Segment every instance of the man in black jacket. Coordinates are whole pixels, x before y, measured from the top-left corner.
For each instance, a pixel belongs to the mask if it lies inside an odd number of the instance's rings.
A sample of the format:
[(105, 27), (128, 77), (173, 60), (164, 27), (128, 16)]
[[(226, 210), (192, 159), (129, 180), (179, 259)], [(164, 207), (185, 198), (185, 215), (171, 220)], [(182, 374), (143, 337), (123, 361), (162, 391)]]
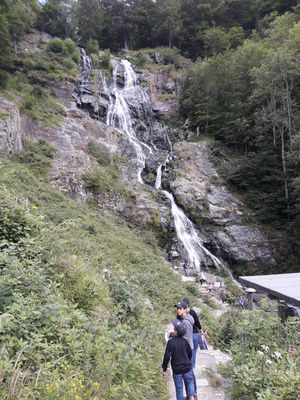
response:
[(185, 326), (179, 320), (174, 327), (174, 335), (168, 340), (165, 351), (162, 366), (164, 375), (166, 376), (169, 362), (171, 358), (171, 364), (176, 392), (176, 400), (183, 400), (183, 382), (184, 382), (189, 400), (193, 400), (195, 395), (195, 389), (193, 372), (191, 364), (192, 350), (187, 340), (183, 337), (186, 332)]

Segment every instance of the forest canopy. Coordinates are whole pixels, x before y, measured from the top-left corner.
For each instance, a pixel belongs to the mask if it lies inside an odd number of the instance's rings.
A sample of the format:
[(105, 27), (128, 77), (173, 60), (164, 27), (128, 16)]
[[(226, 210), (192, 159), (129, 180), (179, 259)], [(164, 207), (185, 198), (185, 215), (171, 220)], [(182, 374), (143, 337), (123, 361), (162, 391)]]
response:
[(137, 49), (148, 47), (167, 46), (179, 48), (183, 55), (194, 59), (204, 56), (208, 56), (220, 51), (237, 47), (255, 29), (261, 30), (270, 19), (291, 9), (297, 4), (297, 0), (161, 0), (132, 0), (128, 1), (118, 0), (47, 0), (40, 2), (36, 0), (0, 0), (0, 16), (1, 20), (0, 43), (1, 53), (7, 53), (9, 43), (14, 44), (32, 25), (52, 35), (64, 38), (70, 37), (83, 45), (92, 40), (96, 41), (101, 49), (109, 48), (112, 52), (125, 48)]
[(188, 72), (182, 92), (181, 105), (182, 114), (189, 119), (191, 126), (208, 136), (212, 137), (224, 146), (234, 160), (225, 170), (224, 174), (228, 182), (245, 195), (246, 202), (254, 209), (261, 222), (274, 224), (281, 229), (287, 229), (296, 249), (299, 248), (300, 227), (300, 129), (299, 110), (300, 94), (299, 77), (300, 65), (299, 48), (300, 29), (299, 12), (289, 12), (277, 17), (263, 30), (256, 31), (236, 49), (227, 50), (197, 62), (194, 67)]

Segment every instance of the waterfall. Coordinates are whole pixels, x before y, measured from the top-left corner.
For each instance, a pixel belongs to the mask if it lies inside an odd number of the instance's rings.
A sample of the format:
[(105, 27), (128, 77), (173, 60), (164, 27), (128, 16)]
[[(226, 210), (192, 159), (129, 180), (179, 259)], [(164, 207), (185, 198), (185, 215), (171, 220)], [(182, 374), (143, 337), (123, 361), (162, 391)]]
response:
[(162, 193), (170, 200), (171, 204), (171, 210), (174, 220), (177, 235), (187, 252), (188, 257), (191, 265), (194, 266), (197, 271), (200, 271), (201, 267), (201, 261), (206, 256), (213, 261), (214, 265), (218, 268), (222, 265), (221, 261), (211, 253), (203, 246), (203, 242), (196, 231), (193, 224), (186, 216), (182, 210), (178, 207), (172, 194), (162, 189)]
[[(176, 203), (173, 195), (169, 192), (165, 190), (160, 191), (170, 200), (171, 204), (171, 210), (174, 220), (176, 231), (178, 237), (182, 243), (187, 253), (189, 259), (190, 265), (194, 266), (197, 271), (201, 271), (201, 261), (207, 257), (211, 260), (218, 269), (223, 263), (215, 256), (204, 247), (203, 242), (199, 235), (194, 227), (193, 223), (189, 220), (182, 210), (178, 207)], [(168, 160), (168, 156), (164, 164), (160, 164), (157, 171), (155, 186), (157, 190), (161, 189), (162, 168), (165, 167)]]
[(89, 83), (90, 83), (91, 79), (92, 67), (92, 61), (90, 57), (86, 54), (85, 49), (84, 49), (80, 47), (79, 49), (81, 56), (81, 63), (82, 61), (80, 80), (80, 87), (83, 87)]
[[(104, 88), (109, 94), (110, 101), (108, 107), (106, 121), (107, 125), (111, 126), (127, 137), (134, 150), (136, 156), (137, 174), (137, 178), (140, 183), (144, 183), (142, 177), (142, 172), (145, 167), (147, 156), (155, 154), (161, 156), (161, 152), (168, 153), (165, 162), (158, 166), (157, 171), (155, 185), (155, 189), (160, 191), (171, 202), (171, 212), (173, 216), (177, 236), (182, 243), (190, 263), (197, 271), (200, 271), (202, 261), (206, 264), (209, 259), (217, 268), (223, 265), (220, 260), (206, 249), (200, 236), (193, 224), (176, 204), (174, 197), (170, 192), (161, 189), (162, 183), (162, 172), (169, 161), (169, 156), (172, 152), (172, 144), (168, 135), (166, 135), (167, 147), (165, 150), (159, 150), (153, 144), (151, 136), (150, 141), (152, 147), (140, 140), (136, 135), (133, 118), (131, 114), (132, 110), (129, 106), (130, 99), (135, 98), (134, 107), (140, 111), (150, 109), (150, 100), (145, 90), (138, 85), (136, 75), (130, 64), (127, 60), (119, 60), (115, 63), (111, 85), (107, 86), (104, 79)], [(80, 88), (84, 90), (89, 90), (85, 86), (91, 82), (92, 62), (83, 49), (80, 49), (82, 60), (82, 68)], [(118, 77), (124, 77), (124, 82), (118, 85)]]
[[(130, 91), (142, 90), (137, 84), (137, 80), (136, 75), (130, 64), (127, 60), (121, 60), (121, 62), (116, 64), (113, 74), (112, 87), (110, 98), (111, 99), (107, 115), (107, 119), (106, 121), (107, 125), (114, 127), (123, 134), (127, 136), (135, 151), (137, 159), (137, 165), (138, 171), (137, 175), (139, 183), (143, 183), (142, 172), (145, 167), (146, 155), (143, 148), (148, 150), (151, 155), (152, 151), (151, 147), (137, 138), (134, 130), (129, 107), (126, 100), (126, 97)], [(121, 89), (118, 85), (117, 80), (118, 72), (121, 65), (124, 69), (124, 87)]]

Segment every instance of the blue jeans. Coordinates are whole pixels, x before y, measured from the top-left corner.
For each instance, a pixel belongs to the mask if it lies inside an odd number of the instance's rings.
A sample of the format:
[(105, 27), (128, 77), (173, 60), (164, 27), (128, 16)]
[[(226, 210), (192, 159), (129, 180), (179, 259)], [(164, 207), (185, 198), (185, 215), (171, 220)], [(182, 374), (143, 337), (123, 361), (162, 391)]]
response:
[(176, 399), (179, 400), (183, 400), (183, 381), (184, 383), (186, 388), (187, 394), (187, 396), (195, 396), (196, 394), (195, 389), (194, 376), (192, 368), (190, 371), (184, 374), (173, 374), (173, 378), (175, 386), (176, 392)]
[(195, 368), (196, 360), (197, 349), (198, 349), (200, 338), (200, 334), (198, 333), (193, 333), (193, 343), (194, 347), (192, 351), (192, 357), (191, 361), (192, 365), (192, 368)]

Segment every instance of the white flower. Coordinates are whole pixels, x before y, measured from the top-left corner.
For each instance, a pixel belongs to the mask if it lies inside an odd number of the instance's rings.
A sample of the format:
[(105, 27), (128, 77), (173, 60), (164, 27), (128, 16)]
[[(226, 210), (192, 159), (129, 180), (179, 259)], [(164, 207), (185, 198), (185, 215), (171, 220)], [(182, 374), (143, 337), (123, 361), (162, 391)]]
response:
[(268, 352), (269, 351), (269, 347), (266, 345), (262, 345), (261, 348), (264, 352)]
[(281, 353), (277, 351), (276, 350), (273, 354), (276, 359), (281, 359), (282, 357)]
[(272, 361), (270, 359), (266, 359), (266, 364), (270, 365), (271, 363), (272, 365)]
[(264, 356), (264, 353), (262, 351), (258, 350), (257, 353), (259, 356)]

